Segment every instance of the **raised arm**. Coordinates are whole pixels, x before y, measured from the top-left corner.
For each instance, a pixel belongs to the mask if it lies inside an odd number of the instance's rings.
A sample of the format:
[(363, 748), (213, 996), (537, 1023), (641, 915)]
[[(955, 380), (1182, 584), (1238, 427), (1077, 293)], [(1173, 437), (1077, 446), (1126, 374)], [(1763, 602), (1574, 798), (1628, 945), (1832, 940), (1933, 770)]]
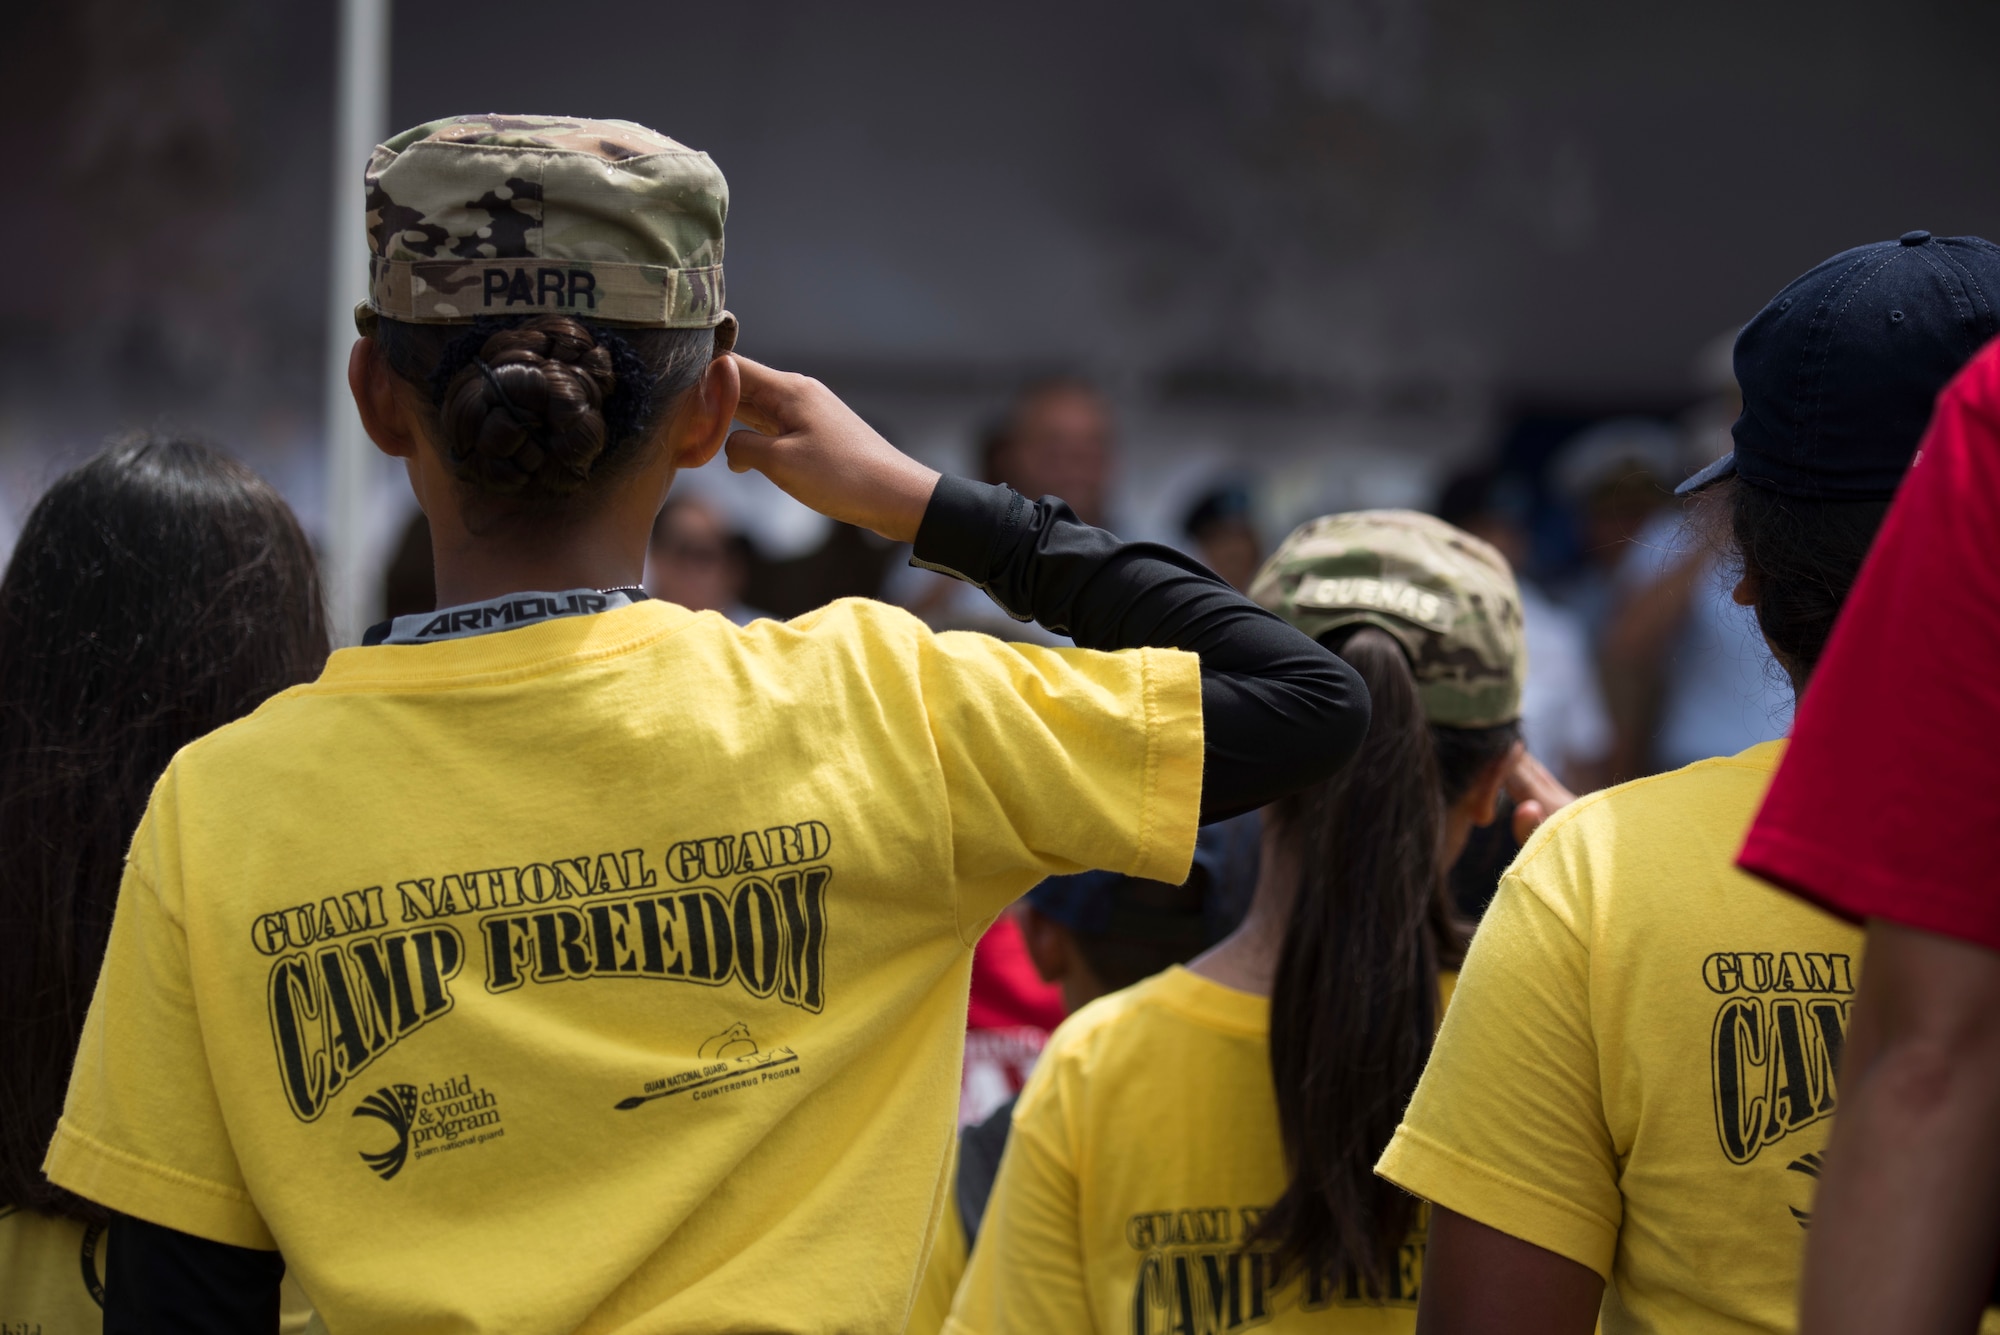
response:
[(1238, 593), (1191, 558), (1161, 545), (1127, 542), (1082, 522), (1057, 498), (1031, 500), (1004, 488), (941, 475), (900, 453), (818, 382), (739, 359), (743, 395), (737, 415), (755, 429), (733, 433), (727, 450), (732, 469), (762, 471), (792, 496), (822, 513), (913, 544), (916, 562), (979, 585), (1012, 615), (1069, 635), (1082, 647), (1105, 650), (1151, 646), (1184, 649), (1201, 657), (1204, 746), (1202, 818), (1205, 823), (1247, 811), (1331, 774), (1351, 757), (1367, 728), (1368, 700), (1359, 678), (1337, 657)]

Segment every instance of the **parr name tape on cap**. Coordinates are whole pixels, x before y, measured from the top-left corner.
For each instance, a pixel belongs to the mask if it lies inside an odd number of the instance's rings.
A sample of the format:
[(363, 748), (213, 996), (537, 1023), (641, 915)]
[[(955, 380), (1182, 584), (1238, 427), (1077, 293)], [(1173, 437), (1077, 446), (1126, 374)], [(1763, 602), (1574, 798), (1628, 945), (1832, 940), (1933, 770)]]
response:
[(365, 172), (370, 271), (368, 307), (381, 315), (409, 322), (464, 322), (486, 316), (560, 313), (611, 322), (665, 328), (715, 328), (727, 320), (722, 262), (728, 191), (723, 175), (708, 156), (635, 123), (546, 116), (484, 115), (434, 121), (401, 133), (376, 149)]

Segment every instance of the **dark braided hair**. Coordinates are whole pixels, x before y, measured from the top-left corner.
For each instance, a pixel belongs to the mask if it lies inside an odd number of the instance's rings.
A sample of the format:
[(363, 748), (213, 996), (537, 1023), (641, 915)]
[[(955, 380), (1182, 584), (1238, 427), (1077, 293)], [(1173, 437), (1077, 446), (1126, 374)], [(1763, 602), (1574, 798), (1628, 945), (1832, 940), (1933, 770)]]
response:
[(375, 335), (393, 372), (413, 386), (424, 387), (435, 414), (436, 440), (455, 476), (475, 493), (552, 509), (637, 460), (663, 409), (697, 381), (713, 355), (714, 331), (701, 329), (616, 328), (562, 315), (548, 314), (483, 320), (469, 325), (421, 325), (382, 318)]

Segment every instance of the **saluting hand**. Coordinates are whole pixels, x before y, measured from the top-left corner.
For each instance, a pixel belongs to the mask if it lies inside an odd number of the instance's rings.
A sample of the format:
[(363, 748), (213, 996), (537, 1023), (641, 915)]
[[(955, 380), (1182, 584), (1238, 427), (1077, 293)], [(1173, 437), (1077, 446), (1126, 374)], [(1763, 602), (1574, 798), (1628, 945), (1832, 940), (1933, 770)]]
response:
[(907, 456), (876, 432), (823, 384), (809, 377), (780, 371), (731, 353), (738, 368), (742, 388), (736, 418), (752, 429), (735, 429), (727, 440), (727, 461), (733, 472), (759, 471), (800, 502), (834, 519), (867, 528), (895, 542), (912, 542), (941, 474)]
[(1576, 795), (1565, 786), (1532, 754), (1522, 747), (1505, 778), (1505, 787), (1516, 804), (1512, 819), (1512, 829), (1516, 843), (1524, 843), (1547, 818), (1576, 799)]

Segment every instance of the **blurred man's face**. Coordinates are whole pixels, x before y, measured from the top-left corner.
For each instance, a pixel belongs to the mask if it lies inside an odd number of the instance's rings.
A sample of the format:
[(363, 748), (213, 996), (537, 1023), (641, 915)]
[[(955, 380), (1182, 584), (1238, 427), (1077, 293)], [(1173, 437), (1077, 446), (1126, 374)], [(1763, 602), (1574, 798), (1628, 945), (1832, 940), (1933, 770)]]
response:
[(1466, 519), (1461, 526), (1464, 530), (1492, 545), (1507, 561), (1511, 569), (1519, 576), (1525, 567), (1530, 550), (1528, 535), (1522, 528), (1497, 511), (1488, 511)]
[(1247, 591), (1262, 563), (1261, 543), (1254, 528), (1245, 520), (1232, 518), (1214, 521), (1204, 526), (1195, 538), (1201, 559), (1213, 571), (1238, 591)]
[(1607, 569), (1615, 569), (1624, 557), (1626, 544), (1633, 540), (1657, 512), (1671, 501), (1665, 489), (1643, 477), (1633, 476), (1600, 486), (1588, 500), (1585, 513), (1584, 538), (1586, 558)]
[(656, 528), (649, 551), (646, 586), (654, 596), (697, 611), (711, 610), (725, 612), (740, 600), (745, 575), (730, 545), (730, 533), (719, 515), (705, 504), (689, 500), (672, 505)]
[(1017, 414), (1011, 436), (997, 456), (999, 479), (1031, 499), (1051, 493), (1068, 502), (1087, 523), (1102, 524), (1111, 462), (1112, 425), (1108, 408), (1099, 396), (1077, 387), (1048, 390), (1023, 404)]

